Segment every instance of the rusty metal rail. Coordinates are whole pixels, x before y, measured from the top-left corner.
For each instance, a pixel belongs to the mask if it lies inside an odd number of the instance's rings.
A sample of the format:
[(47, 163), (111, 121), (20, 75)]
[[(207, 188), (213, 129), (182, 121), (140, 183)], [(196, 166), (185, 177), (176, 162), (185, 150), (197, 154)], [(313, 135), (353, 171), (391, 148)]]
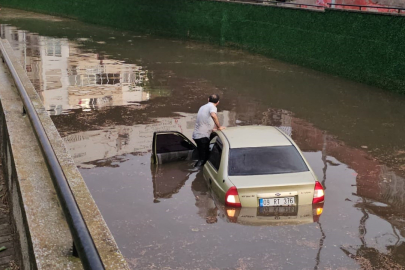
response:
[[(238, 2), (239, 3), (249, 3), (268, 4), (282, 7), (291, 6), (299, 8), (317, 10), (324, 10), (325, 8), (338, 9), (349, 10), (353, 10), (353, 8), (358, 8), (359, 11), (371, 11), (366, 9), (380, 9), (389, 11), (390, 10), (395, 10), (399, 14), (404, 14), (405, 8), (400, 7), (380, 6), (363, 5), (345, 4), (329, 3), (325, 3), (325, 5), (320, 5), (301, 3), (288, 2), (284, 0), (277, 1), (267, 0), (212, 0), (215, 1)], [(379, 12), (384, 12), (382, 11), (376, 11)], [(343, 8), (336, 8), (341, 7)]]
[(405, 9), (405, 8), (397, 7), (379, 6), (362, 5), (346, 4), (327, 3), (326, 4), (331, 8), (336, 8), (336, 6), (349, 7), (360, 8), (357, 10), (362, 11), (364, 11), (363, 8), (374, 9), (380, 9), (393, 10), (397, 10), (397, 13), (401, 14)]
[[(283, 1), (278, 1), (260, 0), (227, 0), (227, 2), (229, 2), (254, 3), (269, 4), (279, 6), (292, 6), (300, 8), (306, 8), (311, 7), (309, 8), (324, 9), (325, 7), (326, 6), (310, 4), (299, 3), (295, 3)], [(223, 1), (225, 0), (221, 0)]]
[(262, 2), (274, 4), (280, 6), (284, 6), (288, 5), (295, 6), (301, 8), (306, 8), (308, 7), (320, 9), (324, 9), (326, 7), (322, 5), (309, 4), (301, 3), (297, 3), (282, 1), (269, 1), (263, 0)]

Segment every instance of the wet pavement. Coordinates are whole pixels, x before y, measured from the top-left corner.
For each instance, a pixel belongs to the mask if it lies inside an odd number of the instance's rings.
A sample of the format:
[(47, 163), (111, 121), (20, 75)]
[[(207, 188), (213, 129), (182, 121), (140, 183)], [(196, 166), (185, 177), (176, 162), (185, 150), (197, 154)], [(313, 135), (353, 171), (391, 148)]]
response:
[[(405, 174), (404, 110), (405, 98), (382, 90), (260, 56), (203, 44), (145, 36), (54, 17), (6, 9), (0, 11), (1, 36), (9, 40), (37, 90), (70, 151), (123, 254), (133, 269), (403, 269), (405, 265)], [(155, 166), (150, 162), (153, 131), (176, 130), (191, 138), (197, 111), (210, 93), (218, 93), (222, 98), (219, 107), (220, 122), (227, 126), (255, 124), (279, 126), (295, 140), (326, 189), (326, 199), (321, 217), (303, 218), (293, 213), (267, 215), (268, 223), (259, 226), (246, 215), (226, 209), (211, 196), (199, 171), (193, 169), (192, 163), (184, 162)]]

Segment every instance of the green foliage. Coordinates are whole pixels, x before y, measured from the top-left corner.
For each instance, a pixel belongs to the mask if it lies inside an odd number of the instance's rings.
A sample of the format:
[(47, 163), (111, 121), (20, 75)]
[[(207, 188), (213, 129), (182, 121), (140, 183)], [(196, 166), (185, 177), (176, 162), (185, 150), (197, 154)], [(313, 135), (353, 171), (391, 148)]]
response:
[(0, 5), (76, 18), (87, 22), (174, 38), (191, 39), (244, 49), (322, 71), (397, 92), (405, 93), (405, 17), (399, 16), (332, 10), (323, 12), (227, 2), (187, 0), (124, 0), (120, 1), (100, 0), (3, 0)]

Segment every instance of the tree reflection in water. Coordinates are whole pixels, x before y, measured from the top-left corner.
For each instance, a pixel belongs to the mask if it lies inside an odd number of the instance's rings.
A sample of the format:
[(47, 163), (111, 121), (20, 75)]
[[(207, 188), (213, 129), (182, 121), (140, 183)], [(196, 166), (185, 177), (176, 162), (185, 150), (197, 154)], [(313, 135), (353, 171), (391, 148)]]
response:
[[(401, 238), (397, 231), (397, 229), (392, 223), (391, 225), (393, 233), (397, 239), (395, 244), (386, 246), (389, 254), (385, 254), (376, 248), (368, 246), (366, 240), (367, 229), (366, 226), (366, 222), (369, 218), (369, 212), (379, 216), (381, 216), (381, 211), (385, 208), (392, 210), (392, 208), (376, 206), (369, 202), (364, 198), (362, 198), (362, 203), (357, 204), (363, 214), (362, 218), (360, 219), (359, 230), (359, 238), (361, 242), (361, 245), (356, 247), (351, 246), (349, 247), (340, 247), (343, 252), (350, 258), (356, 260), (363, 269), (403, 269), (403, 265), (405, 265), (405, 242), (401, 241)], [(381, 217), (389, 222), (389, 212), (387, 215)], [(404, 223), (401, 228), (405, 228)], [(400, 233), (404, 234), (405, 230)]]

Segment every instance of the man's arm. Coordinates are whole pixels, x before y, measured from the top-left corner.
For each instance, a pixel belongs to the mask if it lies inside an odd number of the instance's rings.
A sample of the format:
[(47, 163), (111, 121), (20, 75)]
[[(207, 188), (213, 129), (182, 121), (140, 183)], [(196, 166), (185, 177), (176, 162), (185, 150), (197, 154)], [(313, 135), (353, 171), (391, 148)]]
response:
[(217, 127), (217, 130), (222, 130), (226, 128), (224, 127), (222, 127), (219, 122), (217, 115), (215, 112), (212, 112), (210, 113), (212, 118), (214, 122)]

